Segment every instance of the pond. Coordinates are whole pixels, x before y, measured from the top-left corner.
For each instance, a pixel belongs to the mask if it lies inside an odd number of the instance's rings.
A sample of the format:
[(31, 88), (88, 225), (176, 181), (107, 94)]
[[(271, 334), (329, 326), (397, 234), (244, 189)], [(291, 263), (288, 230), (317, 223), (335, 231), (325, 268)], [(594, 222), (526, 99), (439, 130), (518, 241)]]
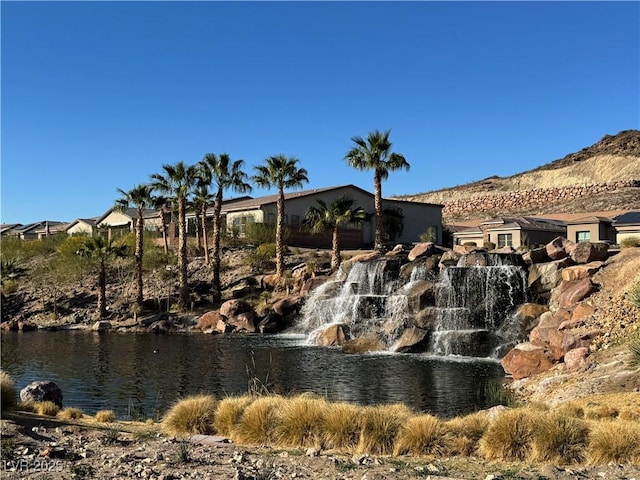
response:
[(245, 394), (251, 385), (266, 386), (269, 391), (283, 394), (309, 392), (320, 394), (333, 401), (346, 401), (362, 405), (403, 402), (417, 411), (426, 411), (446, 418), (492, 406), (486, 387), (503, 378), (504, 372), (498, 361), (457, 357), (436, 357), (419, 354), (345, 354), (339, 349), (306, 346), (306, 337), (282, 335), (212, 335), (200, 334), (166, 335), (72, 331), (40, 332), (6, 332), (1, 335), (1, 366), (12, 376), (19, 390), (34, 380), (52, 380), (60, 386), (64, 395), (64, 405), (77, 407), (90, 414), (103, 409), (114, 410), (121, 419), (159, 418), (176, 399), (190, 394), (210, 393), (220, 397)]

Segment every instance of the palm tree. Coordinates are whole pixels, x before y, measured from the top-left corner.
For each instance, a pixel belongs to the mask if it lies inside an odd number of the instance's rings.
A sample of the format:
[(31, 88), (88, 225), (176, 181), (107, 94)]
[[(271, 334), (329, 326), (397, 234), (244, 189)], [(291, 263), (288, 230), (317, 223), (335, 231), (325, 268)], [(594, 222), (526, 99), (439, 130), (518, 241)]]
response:
[[(219, 301), (221, 294), (220, 267), (221, 266), (220, 251), (221, 227), (221, 212), (224, 190), (228, 189), (240, 193), (250, 192), (252, 188), (247, 182), (248, 176), (242, 169), (245, 162), (240, 159), (232, 162), (230, 156), (224, 153), (217, 156), (212, 153), (207, 153), (199, 164), (203, 178), (208, 179), (208, 183), (215, 187), (213, 222), (213, 279), (214, 301)], [(205, 254), (206, 263), (209, 263), (208, 249)], [(207, 248), (205, 229), (205, 248)], [(203, 227), (206, 227), (203, 220)]]
[(317, 199), (318, 206), (310, 206), (307, 210), (304, 217), (304, 224), (314, 233), (332, 231), (332, 249), (331, 270), (334, 271), (338, 269), (341, 263), (341, 257), (339, 241), (339, 227), (343, 225), (359, 225), (369, 220), (369, 216), (362, 207), (352, 208), (354, 200), (346, 195), (335, 199), (328, 206), (324, 200)]
[[(195, 223), (197, 247), (200, 255), (204, 248), (205, 259), (208, 264), (208, 244), (206, 222), (206, 214), (209, 204), (213, 200), (213, 196), (208, 192), (208, 185), (203, 178), (200, 171), (198, 170), (196, 181), (196, 186), (194, 191), (192, 200), (188, 203), (189, 207), (194, 209), (195, 215)], [(200, 167), (199, 164), (195, 166)]]
[(106, 304), (106, 266), (109, 261), (117, 257), (125, 257), (127, 248), (126, 244), (118, 244), (101, 236), (87, 238), (82, 244), (78, 251), (78, 255), (98, 261), (98, 271), (99, 275), (98, 280), (98, 310), (99, 318), (105, 318), (107, 313)]
[(375, 217), (375, 248), (378, 252), (383, 250), (382, 195), (382, 181), (388, 177), (389, 172), (402, 169), (409, 170), (410, 166), (403, 155), (391, 152), (392, 144), (389, 140), (390, 130), (383, 132), (376, 130), (368, 134), (366, 141), (361, 137), (356, 136), (351, 139), (356, 145), (344, 156), (350, 166), (359, 170), (374, 170), (374, 195)]
[(169, 202), (167, 198), (161, 195), (152, 195), (150, 203), (150, 207), (156, 210), (160, 210), (160, 217), (162, 233), (164, 252), (165, 255), (168, 255), (167, 227), (167, 225), (165, 218), (166, 209)]
[(186, 210), (187, 200), (191, 193), (194, 187), (197, 172), (194, 166), (187, 166), (181, 161), (174, 165), (163, 165), (164, 175), (160, 174), (151, 174), (151, 184), (154, 189), (169, 196), (170, 200), (177, 205), (178, 211), (178, 256), (179, 278), (179, 295), (178, 304), (181, 308), (186, 309), (188, 304), (187, 259), (186, 224)]
[(278, 188), (277, 207), (276, 240), (276, 274), (279, 278), (284, 272), (284, 256), (283, 251), (284, 247), (283, 234), (284, 212), (284, 189), (301, 188), (304, 183), (308, 182), (307, 173), (305, 169), (297, 167), (298, 159), (280, 154), (265, 159), (266, 164), (254, 167), (257, 172), (253, 177), (253, 181), (262, 188), (269, 189), (274, 187)]
[(135, 258), (135, 271), (137, 291), (136, 298), (136, 302), (141, 306), (143, 302), (143, 256), (144, 214), (146, 209), (150, 207), (152, 202), (152, 188), (150, 185), (142, 184), (136, 186), (127, 192), (117, 188), (117, 191), (123, 196), (116, 200), (114, 209), (122, 211), (131, 206), (136, 209), (137, 213), (135, 224), (136, 239), (134, 256)]

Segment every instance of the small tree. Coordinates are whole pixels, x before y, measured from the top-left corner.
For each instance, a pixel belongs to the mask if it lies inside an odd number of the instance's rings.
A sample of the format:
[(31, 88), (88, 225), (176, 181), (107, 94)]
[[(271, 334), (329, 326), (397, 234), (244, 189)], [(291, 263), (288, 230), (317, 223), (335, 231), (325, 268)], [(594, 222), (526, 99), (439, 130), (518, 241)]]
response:
[(108, 240), (103, 237), (92, 237), (85, 240), (78, 251), (78, 255), (88, 258), (97, 262), (98, 268), (98, 312), (99, 318), (105, 318), (107, 313), (106, 304), (106, 267), (109, 262), (118, 257), (125, 257), (127, 248), (126, 245), (117, 244), (112, 240)]
[(334, 200), (328, 205), (323, 200), (317, 199), (318, 206), (310, 206), (305, 214), (303, 224), (313, 233), (332, 231), (332, 251), (331, 268), (333, 272), (338, 269), (341, 263), (339, 228), (344, 225), (359, 225), (369, 220), (369, 216), (362, 207), (352, 208), (355, 201), (347, 196), (343, 196)]
[(252, 179), (256, 184), (263, 188), (269, 189), (274, 187), (278, 188), (277, 205), (276, 244), (276, 276), (282, 277), (284, 270), (284, 189), (302, 188), (303, 184), (308, 182), (307, 174), (306, 170), (297, 166), (299, 160), (293, 157), (289, 157), (282, 155), (272, 156), (265, 159), (265, 165), (262, 165), (254, 167), (257, 172)]

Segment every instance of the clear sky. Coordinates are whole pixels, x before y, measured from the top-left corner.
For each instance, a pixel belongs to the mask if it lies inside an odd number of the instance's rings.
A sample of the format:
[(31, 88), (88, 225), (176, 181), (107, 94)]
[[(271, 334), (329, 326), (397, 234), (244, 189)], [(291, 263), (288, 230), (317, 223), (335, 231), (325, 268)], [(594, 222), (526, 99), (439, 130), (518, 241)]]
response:
[[(369, 131), (390, 129), (394, 152), (402, 153), (411, 165), (410, 171), (393, 173), (383, 185), (383, 196), (420, 193), (497, 175), (504, 176), (531, 169), (597, 142), (603, 135), (640, 127), (640, 2), (30, 2), (1, 1), (1, 222), (24, 223), (48, 219), (65, 221), (101, 215), (119, 198), (115, 188), (129, 189), (144, 182), (164, 164), (196, 163), (208, 152), (228, 152), (233, 159), (244, 158), (249, 173), (268, 156), (281, 153), (297, 157), (308, 173), (311, 188), (353, 183), (372, 192), (372, 173), (355, 171), (343, 161), (354, 135), (366, 136)], [(274, 193), (254, 189), (253, 196)]]

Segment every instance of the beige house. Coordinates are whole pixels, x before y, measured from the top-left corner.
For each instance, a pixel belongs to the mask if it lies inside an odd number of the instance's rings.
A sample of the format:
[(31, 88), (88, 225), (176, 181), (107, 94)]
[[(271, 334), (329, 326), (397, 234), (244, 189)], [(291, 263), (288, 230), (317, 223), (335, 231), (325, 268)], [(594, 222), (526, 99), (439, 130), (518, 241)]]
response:
[(574, 242), (600, 242), (605, 241), (614, 243), (616, 240), (616, 232), (611, 218), (598, 216), (587, 216), (566, 222), (567, 226), (567, 239)]
[[(284, 223), (288, 226), (291, 233), (288, 243), (293, 246), (330, 246), (329, 236), (313, 236), (301, 229), (305, 213), (310, 206), (317, 205), (317, 200), (322, 200), (328, 204), (334, 200), (345, 195), (354, 200), (353, 207), (361, 207), (370, 214), (374, 212), (374, 195), (354, 185), (338, 186), (285, 193), (285, 210)], [(435, 235), (437, 244), (442, 242), (442, 205), (387, 199), (383, 199), (383, 209), (391, 208), (399, 210), (403, 216), (403, 232), (391, 232), (390, 243), (411, 243), (419, 241), (421, 235), (431, 228)], [(249, 223), (275, 223), (277, 214), (277, 195), (266, 196), (225, 203), (221, 212), (225, 219), (227, 228), (236, 230), (241, 236)], [(373, 219), (357, 229), (348, 229), (345, 248), (357, 248), (373, 244), (375, 235), (375, 225)]]
[[(126, 235), (128, 232), (134, 231), (135, 223), (138, 217), (137, 209), (132, 208), (128, 208), (121, 211), (112, 207), (104, 214), (96, 219), (95, 226), (100, 229), (106, 229), (108, 238), (115, 238)], [(143, 217), (144, 215), (145, 219), (147, 215), (153, 215), (156, 211), (149, 209), (144, 211)]]
[(96, 218), (84, 219), (78, 218), (66, 226), (65, 230), (68, 235), (85, 235), (92, 236), (94, 232), (96, 224)]
[(17, 228), (13, 232), (14, 235), (24, 240), (29, 240), (40, 239), (63, 232), (66, 227), (67, 223), (58, 221), (41, 221)]
[(617, 216), (612, 224), (616, 231), (616, 244), (626, 239), (634, 237), (640, 239), (640, 212), (634, 211)]
[(516, 248), (523, 246), (531, 248), (548, 243), (556, 237), (566, 235), (566, 228), (563, 222), (550, 219), (534, 217), (518, 217), (514, 218), (504, 217), (499, 217), (481, 223), (478, 227), (466, 229), (453, 233), (454, 244), (475, 243), (476, 246), (482, 246), (488, 242), (495, 244), (497, 249), (508, 245)]

